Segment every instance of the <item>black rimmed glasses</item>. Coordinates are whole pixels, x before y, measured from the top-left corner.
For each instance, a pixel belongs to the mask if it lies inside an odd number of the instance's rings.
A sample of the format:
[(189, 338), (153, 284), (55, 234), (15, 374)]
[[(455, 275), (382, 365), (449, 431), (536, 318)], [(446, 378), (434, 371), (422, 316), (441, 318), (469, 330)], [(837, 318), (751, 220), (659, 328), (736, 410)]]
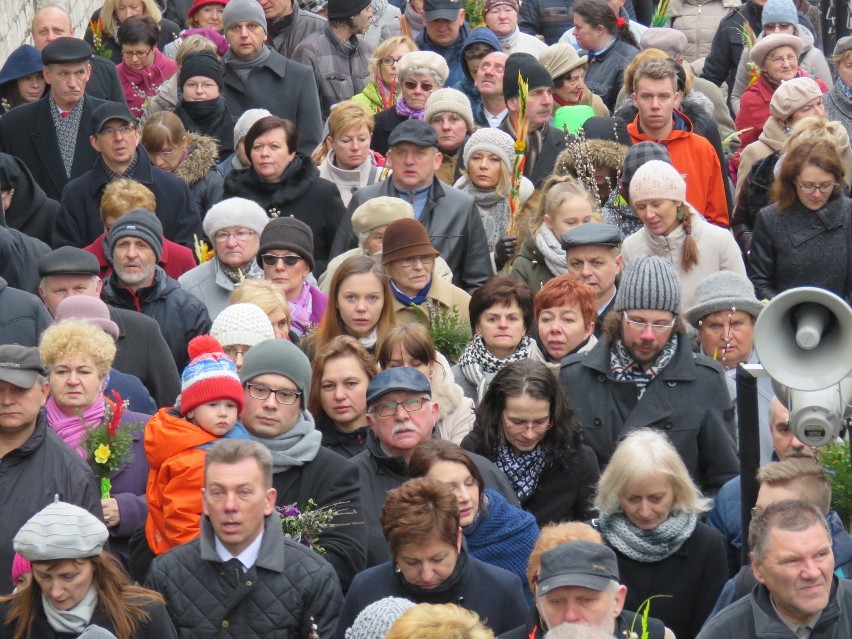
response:
[(258, 400), (265, 401), (274, 393), (276, 402), (282, 405), (293, 405), (302, 395), (302, 391), (287, 390), (289, 389), (276, 390), (260, 384), (247, 383), (246, 386), (251, 397)]

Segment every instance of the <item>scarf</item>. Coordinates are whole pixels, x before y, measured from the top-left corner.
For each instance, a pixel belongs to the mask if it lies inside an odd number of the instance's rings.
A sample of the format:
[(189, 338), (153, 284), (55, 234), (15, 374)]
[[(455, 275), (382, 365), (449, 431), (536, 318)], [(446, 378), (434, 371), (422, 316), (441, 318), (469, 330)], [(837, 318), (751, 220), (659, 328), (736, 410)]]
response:
[(310, 285), (306, 280), (303, 284), (302, 290), (294, 300), (288, 302), (291, 318), (291, 327), (301, 338), (310, 327), (310, 318), (312, 313), (313, 299), (311, 294)]
[(46, 415), (49, 427), (66, 443), (77, 451), (84, 460), (88, 454), (81, 448), (81, 444), (86, 434), (87, 429), (99, 425), (105, 413), (105, 400), (103, 394), (99, 393), (92, 405), (80, 413), (69, 416), (62, 411), (52, 395), (48, 397), (46, 404)]
[(518, 26), (511, 32), (504, 36), (498, 36), (498, 40), (500, 44), (502, 51), (507, 54), (511, 54), (518, 43), (519, 39), (519, 34), (520, 32)]
[(224, 99), (220, 97), (215, 99), (193, 102), (181, 101), (175, 112), (188, 130), (216, 138), (220, 152), (223, 146), (230, 147), (228, 130), (233, 135), (233, 123), (230, 113), (226, 107)]
[(475, 335), (470, 343), (465, 349), (458, 361), (459, 366), (466, 379), (478, 388), (480, 397), (484, 394), (484, 390), (496, 374), (508, 364), (528, 358), (533, 347), (534, 343), (529, 336), (524, 335), (514, 353), (503, 359), (497, 358), (487, 350), (481, 335)]
[(666, 520), (652, 530), (643, 530), (631, 522), (623, 512), (601, 517), (598, 521), (599, 527), (607, 543), (626, 556), (636, 561), (647, 563), (659, 562), (674, 554), (693, 533), (697, 523), (697, 514), (680, 511), (673, 511)]
[(567, 260), (566, 251), (562, 248), (561, 243), (550, 228), (546, 224), (542, 223), (535, 237), (535, 244), (542, 256), (548, 269), (556, 276), (567, 274)]
[(848, 86), (843, 82), (839, 80), (838, 84), (841, 92), (847, 99), (852, 100), (852, 87)]
[(422, 304), (427, 298), (432, 282), (431, 276), (425, 287), (414, 297), (409, 297), (399, 290), (399, 289), (393, 280), (390, 281), (391, 289), (393, 296), (401, 303), (405, 306), (418, 305)]
[(295, 20), (295, 10), (291, 10), (290, 13), (277, 19), (267, 21), (268, 39), (271, 41), (280, 34), (284, 32), (287, 28), (293, 24)]
[(394, 104), (396, 97), (395, 90), (396, 92), (397, 85), (396, 81), (392, 82), (391, 86), (387, 87), (383, 81), (379, 70), (377, 70), (375, 74), (375, 83), (378, 89), (380, 99), (381, 103), (381, 107), (378, 112), (391, 108)]
[(256, 260), (252, 260), (247, 266), (235, 269), (226, 265), (218, 261), (218, 266), (229, 281), (235, 284), (239, 284), (245, 280), (256, 280), (260, 281), (264, 279), (264, 272), (257, 264)]
[(473, 196), (485, 229), (489, 252), (494, 252), (497, 241), (507, 233), (509, 216), (508, 197), (502, 197), (493, 189), (488, 190), (478, 188), (467, 178), (463, 178), (463, 183), (455, 185), (468, 194)]
[(676, 336), (672, 335), (656, 358), (653, 364), (646, 371), (642, 366), (635, 362), (625, 346), (622, 339), (618, 339), (610, 353), (610, 363), (611, 375), (614, 380), (634, 383), (638, 388), (638, 395), (640, 399), (644, 393), (645, 389), (671, 361), (676, 351), (677, 345)]
[(302, 411), (299, 421), (288, 431), (272, 438), (259, 438), (251, 435), (251, 439), (264, 445), (270, 450), (273, 460), (273, 473), (280, 473), (294, 467), (300, 467), (315, 459), (322, 441), (322, 435), (315, 427), (314, 418), (306, 411)]
[(230, 49), (228, 50), (223, 58), (223, 62), (228, 66), (233, 69), (235, 73), (244, 85), (252, 69), (263, 64), (268, 59), (271, 54), (272, 50), (269, 46), (264, 46), (257, 56), (249, 60), (243, 60), (236, 57)]
[(397, 115), (409, 119), (424, 120), (425, 113), (425, 109), (417, 110), (410, 108), (405, 102), (404, 97), (400, 96), (396, 102), (395, 108)]
[(46, 595), (42, 594), (42, 606), (49, 625), (58, 633), (66, 633), (76, 635), (81, 634), (89, 624), (98, 603), (98, 594), (93, 583), (83, 598), (75, 607), (65, 611), (56, 609)]
[(378, 336), (377, 327), (374, 327), (370, 334), (366, 337), (358, 338), (359, 343), (366, 349), (370, 352), (376, 345)]
[(60, 111), (51, 94), (49, 94), (50, 111), (52, 116), (66, 176), (70, 178), (76, 147), (77, 137), (81, 121), (83, 106), (85, 98), (80, 100), (67, 115), (63, 118)]
[(540, 476), (544, 469), (547, 462), (546, 454), (541, 446), (536, 446), (532, 451), (525, 453), (518, 453), (510, 444), (503, 442), (497, 447), (495, 463), (506, 475), (510, 481), (518, 497), (519, 501), (523, 504), (536, 490)]
[(129, 109), (138, 118), (142, 116), (145, 104), (150, 98), (156, 95), (159, 88), (167, 79), (176, 73), (178, 64), (155, 47), (154, 52), (154, 59), (151, 65), (141, 70), (132, 69), (122, 62), (117, 67), (119, 77), (122, 82)]
[(405, 594), (406, 598), (416, 603), (429, 603), (434, 604), (445, 603), (460, 604), (464, 599), (457, 590), (465, 573), (468, 560), (467, 550), (463, 549), (458, 556), (455, 567), (450, 575), (436, 587), (431, 589), (423, 589), (406, 581), (397, 565), (394, 570), (401, 589)]
[(110, 182), (120, 179), (126, 176), (132, 177), (138, 162), (139, 155), (138, 150), (134, 155), (133, 159), (130, 164), (122, 174), (119, 174), (112, 170), (105, 162), (102, 156), (99, 156), (98, 162), (106, 174)]

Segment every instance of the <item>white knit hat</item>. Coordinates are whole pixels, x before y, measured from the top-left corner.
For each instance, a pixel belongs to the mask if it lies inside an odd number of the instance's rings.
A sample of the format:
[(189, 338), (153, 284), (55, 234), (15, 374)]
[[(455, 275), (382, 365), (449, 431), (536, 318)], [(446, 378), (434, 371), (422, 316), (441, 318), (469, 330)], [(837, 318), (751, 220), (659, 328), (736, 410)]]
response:
[(658, 160), (651, 160), (642, 165), (635, 173), (630, 183), (629, 191), (631, 204), (638, 202), (655, 199), (662, 199), (671, 200), (682, 203), (686, 201), (686, 184), (683, 178), (671, 164)]
[(207, 212), (203, 221), (203, 230), (205, 235), (212, 240), (215, 233), (225, 228), (232, 227), (242, 227), (250, 229), (260, 236), (269, 220), (267, 213), (260, 205), (253, 201), (243, 198), (236, 197), (223, 200), (212, 206)]
[(469, 133), (474, 129), (474, 123), (472, 110), (470, 102), (466, 95), (460, 91), (450, 88), (441, 88), (433, 91), (426, 101), (424, 119), (424, 121), (430, 124), (433, 117), (439, 114), (447, 112), (453, 113), (464, 119)]
[(410, 75), (416, 73), (430, 73), (435, 75), (439, 85), (443, 86), (449, 75), (449, 69), (446, 60), (440, 55), (432, 51), (412, 51), (402, 56), (398, 64), (398, 78), (401, 83)]
[(275, 338), (273, 327), (268, 317), (257, 305), (250, 303), (237, 303), (229, 306), (222, 310), (213, 322), (210, 334), (218, 340), (223, 347), (235, 345), (244, 345), (252, 347), (263, 341)]
[(252, 125), (262, 118), (273, 115), (270, 111), (260, 108), (246, 110), (238, 119), (234, 127), (234, 148), (236, 148), (241, 140), (245, 137)]
[(407, 610), (415, 605), (412, 601), (398, 597), (386, 597), (369, 605), (359, 613), (350, 627), (345, 632), (345, 639), (382, 639), (387, 633), (398, 618)]
[(92, 557), (100, 554), (109, 534), (105, 525), (88, 511), (78, 506), (63, 502), (55, 501), (44, 508), (30, 518), (21, 528), (13, 539), (14, 551), (31, 562), (64, 559), (76, 559)]
[(515, 143), (511, 136), (503, 131), (496, 128), (486, 127), (473, 132), (465, 146), (463, 156), (464, 167), (466, 168), (472, 155), (478, 151), (485, 151), (493, 153), (499, 157), (510, 173), (513, 168)]

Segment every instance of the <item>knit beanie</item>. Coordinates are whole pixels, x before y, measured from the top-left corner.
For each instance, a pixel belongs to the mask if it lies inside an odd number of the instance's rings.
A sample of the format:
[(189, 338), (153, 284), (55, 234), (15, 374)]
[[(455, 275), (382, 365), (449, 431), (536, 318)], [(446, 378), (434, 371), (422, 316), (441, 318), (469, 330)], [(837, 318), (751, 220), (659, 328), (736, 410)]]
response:
[(377, 227), (384, 226), (401, 219), (414, 217), (412, 205), (406, 201), (396, 197), (380, 196), (368, 200), (357, 208), (353, 213), (351, 219), (353, 230), (363, 244), (370, 232)]
[(250, 303), (239, 303), (228, 306), (222, 310), (213, 322), (210, 333), (224, 347), (235, 345), (243, 345), (252, 347), (263, 341), (275, 338), (273, 327), (268, 317), (257, 305)]
[(626, 122), (621, 118), (617, 116), (604, 117), (594, 116), (586, 120), (583, 124), (582, 129), (586, 141), (595, 140), (611, 141), (623, 146), (628, 147), (632, 146), (632, 140), (627, 130)]
[(343, 20), (354, 16), (358, 14), (365, 8), (370, 5), (370, 0), (329, 0), (327, 4), (327, 18), (330, 20)]
[(703, 278), (695, 288), (695, 304), (685, 311), (685, 317), (690, 324), (697, 328), (701, 320), (713, 313), (725, 310), (730, 311), (734, 309), (745, 312), (756, 319), (765, 306), (756, 298), (754, 286), (746, 276), (730, 271), (719, 271)]
[(460, 117), (465, 121), (468, 134), (474, 129), (474, 123), (472, 110), (470, 102), (466, 95), (460, 91), (450, 88), (442, 88), (433, 91), (426, 101), (424, 119), (424, 121), (430, 124), (433, 117), (444, 112), (449, 112), (454, 113)]
[(352, 624), (345, 632), (345, 639), (383, 639), (397, 619), (408, 609), (415, 606), (414, 602), (398, 597), (385, 597), (369, 605), (359, 613)]
[(239, 142), (244, 139), (247, 134), (249, 129), (258, 121), (264, 117), (271, 116), (271, 112), (265, 109), (249, 109), (242, 114), (237, 121), (234, 127), (234, 149), (238, 146)]
[(633, 176), (629, 188), (630, 200), (632, 204), (643, 201), (655, 199), (662, 199), (671, 200), (682, 203), (686, 201), (686, 185), (685, 181), (678, 171), (669, 163), (659, 160), (652, 160), (642, 165)]
[(21, 575), (32, 572), (31, 562), (16, 552), (13, 558), (11, 570), (12, 580), (13, 586)]
[(469, 161), (473, 154), (479, 151), (485, 151), (497, 155), (510, 173), (513, 168), (515, 149), (515, 143), (511, 136), (500, 129), (489, 127), (477, 129), (469, 138), (464, 148), (463, 157), (464, 167), (467, 168)]
[(410, 257), (429, 255), (439, 255), (439, 252), (435, 249), (425, 228), (418, 220), (405, 218), (391, 223), (386, 229), (383, 237), (382, 264), (385, 265), (393, 261)]
[(286, 340), (280, 339), (264, 341), (252, 348), (246, 353), (243, 366), (240, 372), (240, 381), (246, 383), (261, 375), (274, 374), (283, 376), (291, 380), (302, 393), (303, 406), (310, 392), (312, 372), (310, 362), (304, 353), (297, 346)]
[(185, 57), (180, 67), (179, 82), (179, 87), (182, 92), (185, 83), (191, 78), (199, 76), (211, 79), (215, 81), (221, 93), (224, 88), (224, 72), (222, 64), (216, 55), (208, 51), (203, 51), (189, 54)]
[(241, 412), (243, 405), (243, 390), (234, 362), (223, 352), (220, 342), (210, 335), (202, 335), (194, 338), (189, 342), (188, 351), (191, 362), (184, 369), (181, 377), (180, 412), (185, 415), (204, 403), (226, 399), (234, 401)]
[(680, 284), (674, 266), (667, 260), (657, 256), (639, 254), (629, 264), (623, 273), (614, 304), (614, 311), (635, 310), (651, 310), (668, 311), (674, 314), (679, 313), (681, 300)]
[(149, 244), (155, 253), (156, 261), (159, 262), (162, 255), (163, 243), (163, 230), (162, 225), (157, 217), (153, 212), (142, 209), (136, 209), (120, 217), (110, 230), (109, 241), (109, 258), (112, 258), (114, 248), (118, 241), (126, 237), (138, 238)]
[(768, 24), (785, 24), (798, 25), (799, 21), (796, 8), (792, 0), (767, 0), (763, 8), (761, 16), (761, 26), (765, 26)]
[(253, 22), (259, 24), (267, 32), (267, 21), (263, 9), (256, 0), (230, 0), (224, 9), (223, 18), (223, 33), (227, 33), (231, 26), (237, 23), (244, 22)]
[(769, 108), (771, 116), (784, 123), (794, 112), (816, 99), (822, 97), (822, 92), (814, 79), (809, 77), (796, 77), (782, 83), (775, 91), (771, 98)]
[(630, 147), (625, 156), (621, 177), (621, 182), (624, 187), (629, 187), (633, 177), (637, 170), (647, 162), (653, 160), (658, 160), (671, 163), (669, 152), (664, 146), (655, 142), (643, 141)]
[(517, 12), (519, 11), (519, 5), (517, 0), (485, 0), (482, 15), (484, 16), (490, 12), (494, 8), (501, 5), (505, 5), (510, 7)]
[(33, 516), (22, 526), (13, 539), (14, 551), (30, 562), (52, 561), (62, 559), (79, 559), (93, 557), (100, 554), (109, 535), (107, 528), (102, 522), (89, 512), (81, 507), (56, 500), (45, 507)]
[(529, 91), (543, 87), (554, 88), (553, 79), (548, 71), (535, 57), (527, 53), (513, 53), (506, 58), (503, 80), (503, 93), (506, 101), (513, 97), (519, 97), (519, 90), (518, 76), (521, 75), (527, 83)]
[(263, 230), (260, 239), (260, 246), (256, 259), (259, 266), (263, 266), (261, 256), (269, 250), (275, 249), (292, 251), (307, 261), (312, 271), (315, 265), (313, 236), (311, 228), (303, 222), (293, 217), (279, 217), (269, 221)]
[(266, 211), (256, 202), (241, 197), (233, 197), (221, 201), (211, 207), (204, 216), (203, 227), (204, 234), (212, 240), (214, 234), (222, 229), (232, 227), (241, 227), (251, 229), (260, 237), (269, 220)]

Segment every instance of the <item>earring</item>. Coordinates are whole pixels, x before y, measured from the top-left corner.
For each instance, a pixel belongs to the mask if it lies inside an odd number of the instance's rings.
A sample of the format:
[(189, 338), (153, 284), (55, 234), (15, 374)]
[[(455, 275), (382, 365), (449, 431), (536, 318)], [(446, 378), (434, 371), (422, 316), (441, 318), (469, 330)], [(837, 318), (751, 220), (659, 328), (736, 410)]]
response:
[(398, 564), (395, 564), (394, 571), (396, 574), (400, 574), (402, 572)]
[(676, 219), (679, 221), (683, 221), (684, 217), (684, 213), (683, 213), (682, 209), (678, 208), (676, 216)]

